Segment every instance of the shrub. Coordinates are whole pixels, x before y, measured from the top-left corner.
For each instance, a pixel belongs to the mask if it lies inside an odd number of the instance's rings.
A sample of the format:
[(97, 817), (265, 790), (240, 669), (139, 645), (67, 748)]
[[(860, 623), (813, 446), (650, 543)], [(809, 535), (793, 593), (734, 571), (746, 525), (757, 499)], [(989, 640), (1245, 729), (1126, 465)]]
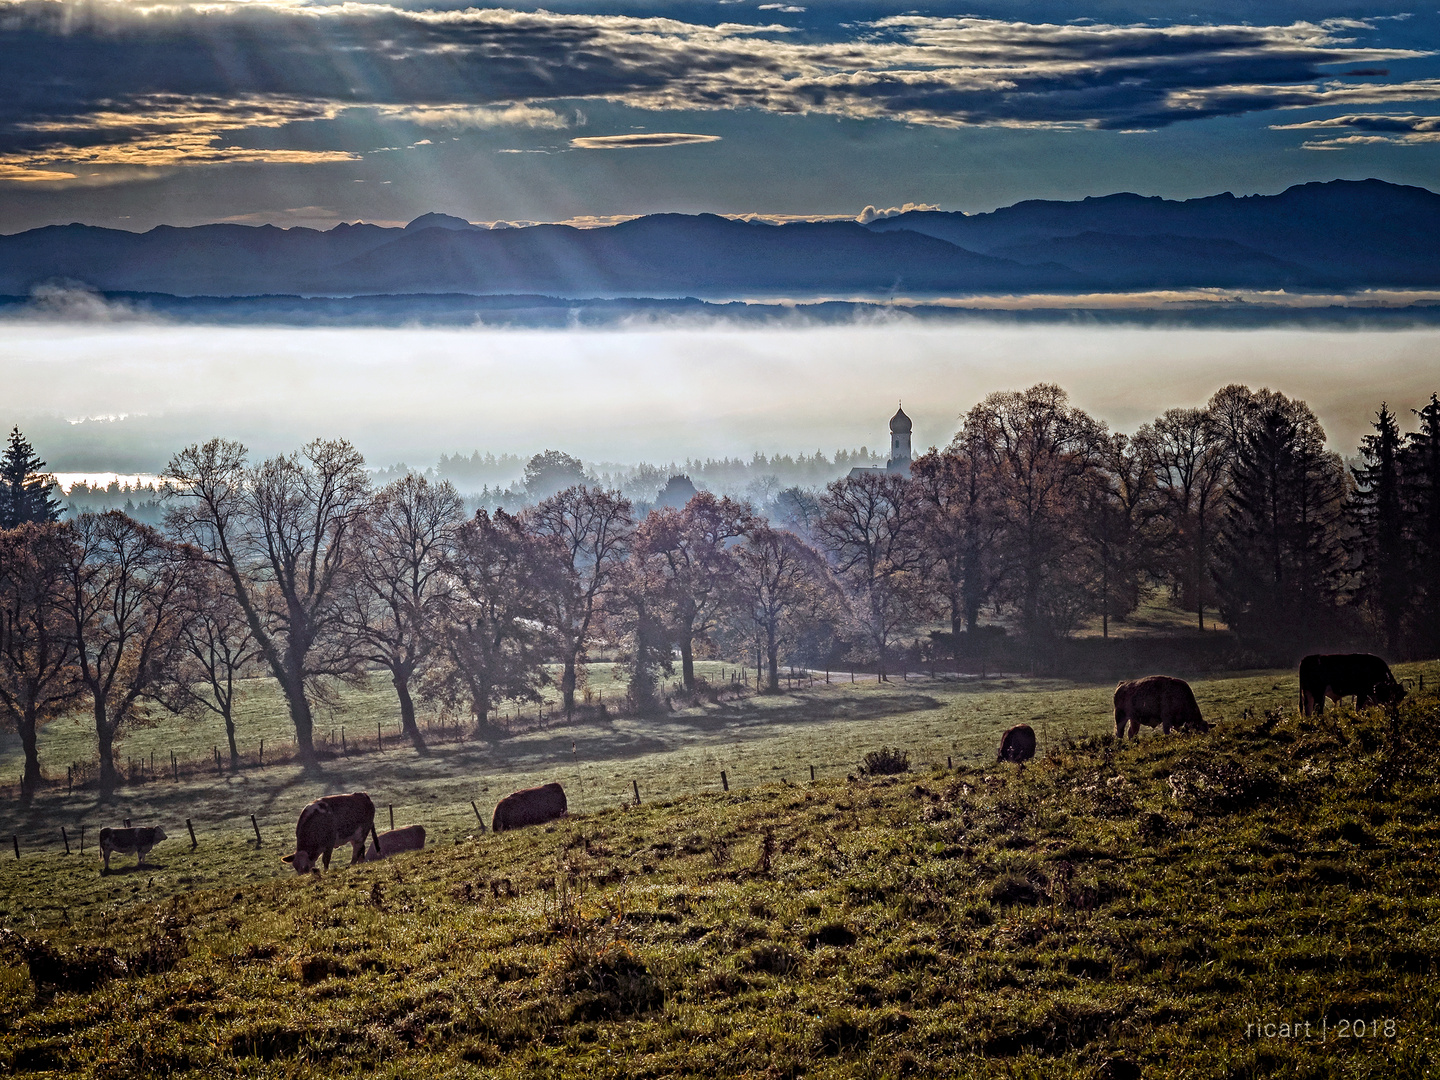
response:
[(861, 774), (870, 776), (902, 774), (909, 771), (910, 767), (907, 753), (898, 748), (883, 748), (866, 753), (861, 765)]

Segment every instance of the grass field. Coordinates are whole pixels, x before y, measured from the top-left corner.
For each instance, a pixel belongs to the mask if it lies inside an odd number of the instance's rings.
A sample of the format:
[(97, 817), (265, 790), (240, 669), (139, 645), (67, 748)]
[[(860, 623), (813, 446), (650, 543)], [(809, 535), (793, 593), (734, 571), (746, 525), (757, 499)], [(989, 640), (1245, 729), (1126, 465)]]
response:
[[(124, 786), (111, 804), (100, 804), (95, 791), (51, 789), (23, 811), (13, 800), (0, 805), (0, 843), (18, 837), (23, 858), (0, 856), (0, 923), (45, 926), (104, 917), (118, 905), (167, 898), (205, 884), (268, 880), (291, 872), (278, 859), (292, 849), (295, 817), (308, 801), (324, 794), (366, 789), (380, 808), (380, 823), (424, 824), (431, 842), (449, 844), (481, 834), (499, 797), (519, 787), (558, 779), (573, 811), (591, 813), (629, 803), (637, 784), (644, 803), (721, 790), (721, 771), (735, 790), (779, 782), (809, 783), (811, 765), (825, 781), (855, 773), (864, 754), (884, 744), (903, 748), (917, 767), (991, 763), (1002, 731), (1024, 722), (1036, 729), (1041, 756), (1070, 738), (1112, 730), (1111, 686), (1019, 679), (912, 680), (901, 682), (839, 682), (776, 696), (754, 696), (644, 719), (629, 717), (536, 730), (494, 744), (474, 741), (440, 744), (423, 757), (398, 740), (385, 752), (365, 752), (327, 762), (318, 779), (290, 764)], [(1219, 722), (1295, 703), (1294, 674), (1265, 672), (1193, 682), (1204, 715)], [(170, 839), (154, 852), (155, 867), (143, 875), (98, 877), (97, 829), (125, 821), (162, 826)], [(248, 697), (243, 730), (272, 732), (266, 739), (282, 741), (287, 718), (277, 695), (261, 683)], [(93, 735), (67, 720), (46, 730), (41, 755), (93, 754)], [(133, 755), (172, 744), (182, 750), (211, 735), (160, 727), (134, 732), (124, 751)], [(386, 687), (351, 692), (355, 715), (372, 716), (394, 708)], [(1398, 676), (1440, 685), (1440, 663), (1397, 666)], [(605, 686), (610, 666), (592, 672), (591, 684)], [(199, 846), (191, 853), (185, 819), (194, 826)], [(70, 839), (72, 855), (64, 854), (61, 828)], [(257, 847), (251, 814), (263, 840)]]
[[(30, 941), (0, 947), (0, 1069), (82, 1076), (664, 1077), (683, 1076), (1429, 1077), (1440, 1063), (1440, 824), (1440, 699), (1405, 702), (1396, 729), (1379, 710), (1303, 720), (1294, 713), (1292, 675), (1256, 674), (1196, 685), (1214, 733), (1116, 742), (1104, 734), (1107, 687), (1028, 685), (845, 686), (739, 706), (731, 718), (682, 715), (646, 725), (539, 732), (494, 750), (465, 747), (423, 760), (407, 751), (338, 763), (325, 784), (309, 786), (290, 770), (258, 771), (217, 791), (156, 783), (124, 796), (158, 817), (190, 801), (218, 807), (268, 799), (270, 839), (258, 854), (239, 829), (212, 827), (195, 853), (174, 839), (155, 851), (156, 870), (99, 877), (94, 857), (32, 853), (0, 874), (8, 925)], [(358, 787), (364, 780), (382, 805), (397, 791), (397, 819), (437, 823), (427, 851), (313, 877), (273, 876), (294, 809), (318, 789)], [(454, 801), (551, 774), (588, 787), (571, 819), (496, 837), (466, 827)], [(992, 763), (997, 731), (1022, 719), (1042, 732), (1042, 757), (1022, 772)], [(921, 766), (903, 777), (847, 779), (860, 753), (884, 743), (906, 746)], [(111, 961), (83, 948), (100, 944), (129, 959), (125, 973), (90, 986)], [(621, 806), (632, 776), (655, 791), (640, 808)], [(814, 785), (801, 770), (808, 755), (827, 765)], [(739, 784), (722, 794), (717, 771), (728, 763)], [(589, 749), (565, 771), (570, 739)]]

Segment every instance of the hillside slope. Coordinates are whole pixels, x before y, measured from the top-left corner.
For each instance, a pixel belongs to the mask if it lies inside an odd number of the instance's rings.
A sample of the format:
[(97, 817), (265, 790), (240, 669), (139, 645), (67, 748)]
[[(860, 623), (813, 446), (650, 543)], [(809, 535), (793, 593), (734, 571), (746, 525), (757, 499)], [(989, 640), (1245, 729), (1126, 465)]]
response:
[[(1088, 1077), (1431, 1076), (1440, 1057), (1440, 832), (1439, 699), (1409, 700), (1393, 722), (1379, 711), (1303, 720), (1292, 712), (1224, 723), (1207, 737), (1082, 738), (1020, 772), (1008, 766), (754, 789), (579, 816), (548, 827), (468, 840), (380, 864), (177, 897), (161, 910), (116, 907), (102, 926), (76, 927), (50, 947), (23, 926), (0, 947), (0, 1065), (19, 1073), (47, 1070), (73, 1075), (500, 1076), (1083, 1076)], [(93, 947), (104, 942), (128, 961), (123, 972)]]

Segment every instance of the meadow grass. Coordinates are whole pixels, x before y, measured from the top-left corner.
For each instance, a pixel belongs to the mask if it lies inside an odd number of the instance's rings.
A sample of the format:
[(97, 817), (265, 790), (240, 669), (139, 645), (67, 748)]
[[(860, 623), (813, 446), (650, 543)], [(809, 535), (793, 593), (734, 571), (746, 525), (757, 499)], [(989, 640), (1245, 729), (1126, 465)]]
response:
[[(1426, 1077), (1436, 1072), (1440, 942), (1439, 699), (1411, 697), (1391, 719), (1382, 709), (1300, 718), (1285, 678), (1254, 675), (1196, 686), (1216, 730), (1205, 736), (1147, 734), (1123, 744), (1104, 733), (1101, 687), (976, 688), (907, 714), (784, 721), (784, 702), (771, 701), (756, 744), (846, 734), (868, 749), (933, 732), (975, 750), (947, 769), (933, 751), (902, 777), (759, 775), (725, 794), (712, 784), (627, 807), (614, 796), (552, 825), (493, 836), (446, 830), (428, 850), (314, 876), (246, 877), (258, 856), (240, 837), (157, 848), (158, 870), (99, 878), (88, 856), (63, 883), (59, 856), (27, 856), (3, 887), (89, 897), (83, 907), (4, 918), (35, 956), (43, 937), (53, 945), (38, 986), (13, 937), (0, 960), (0, 1068), (81, 1076), (663, 1077), (686, 1076)], [(1053, 725), (1041, 757), (1022, 770), (985, 760), (979, 739), (1019, 719)], [(126, 972), (88, 987), (99, 945), (129, 960)], [(914, 688), (832, 689), (847, 710)]]

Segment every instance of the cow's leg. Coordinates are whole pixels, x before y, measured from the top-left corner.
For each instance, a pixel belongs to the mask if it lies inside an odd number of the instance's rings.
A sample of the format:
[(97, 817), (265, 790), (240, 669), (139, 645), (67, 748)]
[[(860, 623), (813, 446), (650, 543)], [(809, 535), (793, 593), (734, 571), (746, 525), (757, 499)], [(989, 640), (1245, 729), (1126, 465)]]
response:
[(1125, 718), (1121, 712), (1117, 710), (1115, 716), (1115, 729), (1116, 739), (1124, 738)]
[(1137, 738), (1140, 728), (1140, 717), (1137, 715), (1130, 718), (1128, 730), (1128, 737), (1132, 739)]
[[(352, 851), (352, 857), (351, 866), (363, 861), (365, 844), (367, 837), (367, 830), (363, 829), (358, 834), (351, 839)], [(377, 853), (378, 851), (378, 837), (377, 839)]]
[(330, 864), (332, 849), (328, 847), (323, 850), (322, 859), (324, 869), (328, 871)]
[(1168, 718), (1166, 719), (1162, 719), (1161, 726), (1163, 735), (1169, 735), (1171, 732), (1172, 726)]

